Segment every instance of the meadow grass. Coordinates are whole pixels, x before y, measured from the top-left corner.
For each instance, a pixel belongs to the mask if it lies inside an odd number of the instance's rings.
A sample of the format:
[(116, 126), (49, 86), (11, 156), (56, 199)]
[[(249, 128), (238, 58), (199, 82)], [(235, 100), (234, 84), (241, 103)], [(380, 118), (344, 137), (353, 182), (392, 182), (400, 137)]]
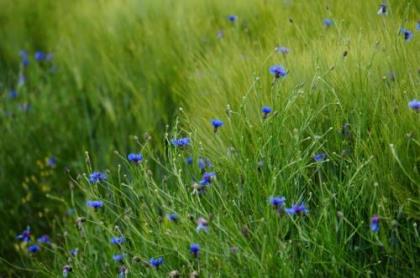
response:
[[(360, 276), (415, 277), (419, 275), (419, 149), (418, 111), (407, 106), (410, 100), (419, 99), (419, 42), (416, 28), (420, 7), (418, 1), (388, 1), (388, 15), (377, 15), (380, 1), (218, 1), (170, 0), (38, 1), (0, 1), (0, 32), (4, 42), (0, 46), (1, 100), (1, 163), (0, 167), (2, 226), (0, 272), (3, 276), (68, 277), (162, 277), (170, 275), (210, 277), (356, 277)], [(32, 56), (38, 50), (54, 53), (53, 60), (37, 62)], [(269, 72), (270, 66), (278, 64), (285, 68), (288, 75), (278, 78)], [(31, 242), (18, 241), (15, 236), (31, 225)], [(25, 67), (17, 54), (22, 48), (30, 54), (30, 64)], [(106, 179), (93, 183), (90, 175), (97, 170), (106, 174)], [(136, 164), (126, 158), (129, 153), (142, 153), (143, 160)], [(190, 138), (189, 146), (176, 146), (173, 138)], [(88, 200), (103, 201), (103, 207), (94, 209), (86, 204)], [(50, 235), (51, 243), (34, 243), (43, 233)], [(292, 205), (301, 203), (309, 210), (292, 213)], [(407, 41), (401, 32), (403, 26), (415, 35)], [(285, 196), (285, 205), (273, 203), (273, 196)], [(215, 130), (210, 122), (219, 118), (224, 124)], [(35, 244), (42, 249), (32, 253), (27, 249)], [(273, 110), (264, 116), (262, 106), (268, 106)], [(164, 258), (160, 267), (150, 258)], [(118, 245), (110, 241), (116, 237), (124, 237)], [(279, 52), (277, 46), (288, 47), (288, 53)], [(17, 84), (21, 74), (26, 77), (24, 84)], [(323, 23), (328, 17), (333, 23), (330, 27)], [(10, 96), (10, 90), (16, 90), (17, 96)], [(54, 156), (58, 163), (47, 163)]]

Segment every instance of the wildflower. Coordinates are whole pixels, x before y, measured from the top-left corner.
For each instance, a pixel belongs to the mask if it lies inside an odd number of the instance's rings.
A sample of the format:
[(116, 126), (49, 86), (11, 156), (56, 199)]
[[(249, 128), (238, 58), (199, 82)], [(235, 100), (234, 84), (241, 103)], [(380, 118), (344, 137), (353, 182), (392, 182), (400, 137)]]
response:
[(70, 250), (70, 254), (74, 257), (78, 255), (79, 249), (77, 248)]
[(214, 132), (217, 132), (218, 128), (222, 127), (224, 124), (224, 122), (218, 119), (213, 119), (211, 122), (214, 128)]
[(420, 100), (414, 99), (408, 103), (409, 108), (410, 108), (417, 112), (420, 112)]
[(199, 169), (204, 170), (207, 166), (208, 168), (212, 167), (212, 165), (209, 159), (206, 158), (202, 159), (204, 158), (199, 158), (198, 163), (198, 165)]
[(277, 48), (275, 49), (277, 52), (285, 55), (289, 53), (289, 49), (287, 47), (281, 46), (277, 46), (279, 47), (275, 47)]
[(208, 185), (215, 179), (216, 175), (214, 172), (205, 172), (203, 175), (201, 180), (200, 181), (200, 185)]
[(377, 215), (375, 215), (371, 217), (370, 222), (370, 227), (371, 231), (375, 233), (379, 231), (380, 228), (379, 223), (379, 216)]
[(270, 67), (269, 70), (270, 73), (275, 76), (275, 78), (285, 77), (287, 74), (287, 72), (285, 68), (281, 65), (274, 65)]
[(46, 59), (47, 57), (47, 55), (42, 51), (36, 51), (34, 55), (36, 61), (37, 60), (39, 62), (40, 62)]
[(153, 258), (150, 258), (149, 262), (151, 266), (156, 268), (157, 270), (161, 264), (162, 265), (164, 261), (163, 258), (164, 257), (155, 258), (151, 257)]
[(285, 203), (285, 199), (286, 200), (284, 196), (274, 196), (269, 198), (269, 202), (273, 207), (277, 209), (283, 207)]
[(190, 245), (190, 251), (194, 257), (198, 257), (200, 250), (200, 245), (195, 243), (194, 243)]
[(34, 244), (30, 246), (29, 246), (27, 250), (31, 253), (36, 253), (40, 251), (41, 249), (38, 245)]
[(413, 33), (410, 30), (403, 28), (400, 29), (400, 34), (402, 34), (404, 38), (404, 39), (406, 42), (411, 41), (413, 37)]
[(86, 204), (88, 204), (86, 205), (95, 209), (102, 208), (103, 206), (103, 202), (101, 201), (92, 200), (88, 200)]
[(52, 156), (48, 158), (47, 161), (47, 165), (52, 168), (55, 168), (57, 163), (57, 160), (55, 156)]
[(17, 91), (12, 89), (13, 90), (10, 90), (9, 94), (9, 98), (13, 99), (17, 98), (18, 94)]
[(333, 25), (334, 23), (332, 19), (326, 18), (323, 22), (326, 27), (329, 27)]
[(386, 4), (385, 3), (381, 3), (383, 4), (380, 4), (379, 9), (377, 13), (379, 15), (387, 15), (388, 13), (388, 8)]
[(72, 267), (69, 265), (65, 265), (63, 268), (63, 276), (64, 278), (69, 276), (68, 275), (71, 271), (72, 273)]
[(24, 86), (26, 81), (26, 78), (23, 73), (20, 73), (19, 76), (18, 83), (18, 87)]
[(190, 143), (190, 138), (184, 137), (186, 138), (181, 138), (177, 139), (175, 138), (171, 140), (172, 145), (174, 145), (176, 147), (185, 147), (189, 145)]
[(26, 226), (28, 227), (20, 234), (16, 236), (17, 239), (22, 241), (24, 242), (28, 242), (32, 239), (31, 238), (30, 226)]
[(315, 162), (321, 162), (325, 160), (326, 158), (326, 154), (324, 153), (319, 153), (315, 155), (314, 154), (313, 160), (314, 158)]
[(21, 57), (21, 62), (24, 67), (27, 67), (29, 64), (29, 58), (28, 54), (25, 50), (21, 50), (19, 53), (20, 59)]
[(239, 16), (234, 15), (230, 15), (226, 17), (228, 18), (227, 19), (231, 22), (233, 23), (237, 21), (238, 17)]
[(199, 219), (198, 217), (196, 231), (198, 233), (202, 231), (206, 232), (207, 234), (208, 232), (208, 222), (205, 218), (201, 217)]
[(420, 31), (420, 22), (419, 20), (416, 24), (416, 30), (419, 31)]
[(187, 157), (185, 160), (185, 162), (189, 165), (191, 165), (193, 162), (193, 158), (191, 157)]
[(263, 114), (263, 118), (266, 119), (269, 113), (270, 114), (272, 112), (272, 108), (268, 106), (263, 106), (261, 110)]
[(131, 163), (132, 162), (136, 164), (139, 164), (141, 161), (142, 163), (143, 157), (141, 153), (131, 153), (129, 154), (128, 155), (128, 159)]
[(40, 237), (36, 240), (40, 243), (48, 244), (52, 243), (50, 241), (50, 239), (48, 235), (44, 235)]
[(128, 272), (128, 268), (123, 265), (119, 268), (118, 272), (119, 272), (118, 278), (119, 276), (119, 278), (123, 278), (127, 277)]
[(124, 255), (122, 254), (114, 254), (112, 257), (112, 258), (115, 262), (119, 262), (123, 261), (124, 257)]
[(286, 208), (285, 210), (287, 214), (292, 215), (304, 215), (308, 214), (309, 210), (306, 207), (304, 203), (299, 203), (301, 204), (293, 204), (291, 208)]
[(177, 222), (179, 218), (177, 214), (175, 213), (170, 213), (166, 215), (167, 219), (171, 222)]
[(92, 184), (96, 184), (106, 180), (107, 179), (107, 175), (105, 173), (96, 171), (91, 174), (90, 174), (89, 178), (89, 182)]
[(116, 245), (120, 245), (125, 242), (125, 237), (123, 236), (119, 236), (121, 237), (112, 237), (111, 239), (111, 243)]

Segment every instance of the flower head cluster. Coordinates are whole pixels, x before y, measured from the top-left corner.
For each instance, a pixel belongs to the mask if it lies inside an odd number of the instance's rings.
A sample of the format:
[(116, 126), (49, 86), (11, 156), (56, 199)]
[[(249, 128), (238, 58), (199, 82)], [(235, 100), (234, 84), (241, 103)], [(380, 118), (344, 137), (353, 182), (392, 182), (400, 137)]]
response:
[(420, 112), (420, 100), (415, 99), (411, 100), (408, 104), (409, 108), (410, 108), (415, 111), (418, 112)]
[(190, 250), (191, 254), (195, 257), (198, 257), (200, 250), (200, 245), (195, 243), (192, 243), (190, 246)]
[(213, 128), (214, 126), (214, 132), (217, 132), (218, 128), (222, 127), (224, 124), (224, 122), (218, 119), (214, 119), (211, 121)]
[(289, 49), (286, 47), (282, 46), (278, 46), (277, 48), (276, 46), (276, 50), (277, 52), (285, 55), (289, 53)]
[(127, 157), (130, 162), (137, 164), (141, 163), (143, 160), (143, 155), (140, 153), (129, 153)]
[(41, 249), (41, 247), (39, 245), (35, 244), (31, 245), (30, 245), (27, 250), (31, 253), (38, 253)]
[(327, 157), (325, 153), (318, 153), (316, 154), (315, 154), (313, 158), (315, 162), (321, 162), (325, 160), (326, 158)]
[(285, 68), (281, 65), (274, 65), (269, 68), (269, 72), (276, 78), (285, 77), (287, 74), (287, 72)]
[(160, 268), (158, 267), (163, 264), (164, 260), (163, 261), (163, 257), (153, 258), (154, 257), (150, 258), (149, 263), (152, 267), (156, 268)]
[(324, 25), (327, 27), (331, 27), (334, 23), (332, 19), (327, 18), (323, 20)]
[(370, 222), (370, 228), (372, 232), (376, 233), (378, 232), (380, 228), (379, 223), (379, 216), (377, 215), (375, 215), (371, 217)]
[(265, 120), (268, 116), (268, 113), (269, 115), (272, 111), (272, 108), (268, 106), (263, 106), (261, 110), (262, 114), (263, 112), (263, 117)]
[(111, 239), (111, 243), (115, 245), (120, 245), (124, 243), (126, 239), (125, 238), (124, 236), (121, 236), (117, 237), (112, 237)]
[(300, 203), (296, 204), (293, 204), (292, 207), (288, 208), (285, 209), (285, 212), (289, 215), (306, 215), (310, 212), (309, 211), (306, 207), (304, 203)]
[(208, 222), (205, 218), (201, 217), (200, 216), (197, 220), (197, 224), (196, 231), (198, 233), (202, 231), (203, 231), (207, 233), (208, 233)]
[(121, 262), (123, 261), (125, 256), (123, 255), (125, 254), (114, 254), (112, 257), (112, 259), (116, 262)]
[(94, 200), (89, 200), (86, 202), (87, 206), (91, 207), (95, 209), (102, 208), (104, 204), (103, 203), (102, 201)]
[(97, 171), (96, 171), (92, 173), (91, 173), (89, 177), (89, 182), (92, 184), (96, 184), (105, 181), (107, 179), (107, 175), (105, 173)]
[(211, 184), (214, 179), (216, 178), (216, 174), (213, 172), (205, 172), (202, 177), (202, 178), (199, 183), (201, 184), (199, 185), (205, 186)]
[(407, 29), (403, 28), (401, 28), (400, 31), (400, 33), (403, 37), (406, 42), (410, 41), (412, 40), (414, 35), (413, 32)]
[(29, 242), (31, 239), (31, 230), (29, 226), (20, 234), (16, 236), (17, 239), (22, 241), (25, 242)]
[(381, 3), (383, 4), (380, 4), (379, 9), (377, 13), (379, 15), (388, 15), (388, 8), (386, 4), (385, 3)]
[(172, 145), (174, 145), (176, 147), (185, 147), (190, 145), (190, 140), (191, 142), (190, 138), (184, 137), (186, 138), (175, 138), (171, 140)]
[(277, 209), (282, 208), (284, 207), (286, 198), (283, 196), (273, 196), (269, 198), (269, 202), (273, 207)]
[(233, 15), (228, 15), (227, 18), (229, 21), (233, 23), (237, 21), (238, 17), (239, 16)]

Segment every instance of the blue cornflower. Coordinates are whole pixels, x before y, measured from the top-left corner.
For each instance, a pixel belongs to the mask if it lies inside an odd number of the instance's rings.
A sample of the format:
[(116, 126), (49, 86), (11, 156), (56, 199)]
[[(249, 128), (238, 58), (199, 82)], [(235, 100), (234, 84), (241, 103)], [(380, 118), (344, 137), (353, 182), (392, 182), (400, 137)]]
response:
[(124, 257), (124, 254), (114, 254), (112, 257), (112, 258), (115, 262), (119, 262), (123, 261)]
[(209, 168), (212, 167), (212, 164), (209, 159), (205, 158), (199, 158), (198, 163), (198, 165), (199, 169), (204, 170), (205, 168)]
[(308, 214), (309, 210), (306, 207), (304, 203), (299, 203), (301, 204), (293, 204), (291, 208), (286, 208), (285, 210), (287, 214), (292, 215), (304, 215)]
[(400, 34), (402, 34), (404, 38), (404, 39), (406, 42), (411, 41), (414, 35), (412, 34), (414, 33), (409, 30), (404, 28), (401, 28), (400, 30)]
[(21, 62), (24, 67), (27, 67), (29, 64), (29, 56), (27, 52), (28, 51), (22, 50), (19, 53), (20, 59), (21, 57)]
[(270, 114), (272, 112), (272, 108), (268, 106), (263, 106), (261, 110), (263, 114), (263, 117), (264, 119), (267, 118), (268, 114)]
[(42, 60), (46, 60), (47, 56), (46, 53), (45, 53), (42, 51), (36, 51), (34, 55), (36, 61), (37, 60), (39, 62), (44, 61)]
[(285, 54), (285, 55), (289, 53), (289, 49), (286, 47), (282, 46), (278, 46), (277, 48), (276, 46), (276, 50), (278, 53)]
[(55, 156), (50, 156), (47, 160), (47, 165), (52, 168), (55, 168), (57, 163), (57, 160)]
[(89, 182), (92, 184), (96, 184), (106, 180), (107, 179), (107, 175), (105, 173), (97, 171), (96, 171), (91, 174), (90, 174), (89, 178)]
[(218, 119), (213, 119), (211, 122), (214, 128), (214, 132), (217, 132), (218, 128), (222, 127), (224, 124), (224, 122)]
[(419, 20), (416, 24), (416, 30), (419, 31), (420, 31), (420, 22)]
[(208, 232), (208, 222), (205, 218), (201, 217), (199, 219), (198, 217), (196, 231), (198, 233), (202, 231), (206, 232), (207, 234)]
[(216, 175), (214, 172), (205, 172), (202, 177), (202, 178), (199, 183), (201, 184), (199, 185), (208, 185), (213, 181), (211, 180), (215, 179)]
[(26, 226), (28, 227), (20, 234), (16, 236), (17, 239), (22, 241), (25, 242), (29, 242), (31, 239), (31, 235), (30, 226)]
[(281, 65), (274, 65), (270, 67), (269, 70), (270, 73), (275, 76), (275, 78), (285, 77), (287, 74), (287, 72), (285, 68)]
[(123, 236), (119, 236), (121, 237), (112, 237), (111, 239), (111, 243), (116, 245), (120, 245), (125, 242), (125, 237)]
[(388, 14), (388, 10), (387, 5), (383, 3), (384, 4), (380, 4), (379, 9), (377, 13), (379, 15), (386, 15)]
[(70, 254), (75, 257), (76, 256), (78, 255), (79, 249), (77, 248), (70, 250)]
[(177, 139), (175, 138), (171, 140), (172, 145), (174, 145), (176, 147), (185, 147), (189, 145), (191, 140), (189, 139), (191, 138), (184, 137), (186, 138), (181, 138)]
[(333, 25), (334, 23), (332, 19), (327, 18), (323, 20), (324, 25), (327, 27), (329, 27)]
[(234, 15), (230, 15), (226, 17), (228, 18), (227, 19), (231, 22), (233, 23), (237, 21), (238, 17), (239, 16)]
[(185, 160), (185, 162), (189, 165), (191, 165), (193, 162), (193, 158), (191, 157), (187, 157)]
[(168, 213), (166, 216), (169, 221), (173, 222), (177, 222), (179, 218), (177, 214), (175, 213)]
[(412, 99), (414, 100), (411, 100), (408, 104), (409, 108), (410, 108), (417, 112), (420, 112), (420, 100)]
[(280, 208), (284, 206), (285, 204), (285, 200), (287, 199), (283, 196), (273, 196), (269, 198), (269, 202), (272, 206), (276, 208)]
[(102, 208), (104, 204), (103, 203), (102, 201), (93, 200), (89, 200), (86, 202), (87, 206), (91, 207), (95, 209)]
[(36, 244), (29, 246), (27, 250), (31, 253), (36, 253), (40, 251), (41, 250), (40, 246), (39, 246)]
[(313, 160), (314, 158), (315, 162), (321, 162), (325, 160), (326, 158), (326, 154), (324, 153), (319, 153), (315, 155), (314, 154)]
[(153, 258), (150, 258), (149, 262), (152, 267), (159, 268), (159, 266), (163, 264), (164, 260), (163, 261), (163, 257), (155, 258), (151, 257)]
[(18, 94), (16, 90), (12, 89), (14, 90), (10, 90), (9, 92), (9, 96), (8, 94), (9, 98), (13, 99), (17, 98)]
[(141, 161), (142, 163), (143, 157), (141, 153), (131, 153), (129, 154), (128, 155), (128, 159), (131, 163), (132, 162), (136, 164), (139, 164)]
[(375, 215), (371, 217), (370, 222), (370, 227), (371, 231), (376, 233), (377, 232), (378, 232), (380, 228), (379, 223), (379, 216), (377, 215)]
[(195, 243), (192, 243), (190, 246), (190, 251), (193, 255), (193, 256), (197, 257), (199, 255), (200, 249), (200, 245)]
[(36, 240), (40, 243), (49, 244), (51, 243), (50, 239), (48, 235), (43, 235)]
[(63, 276), (64, 278), (68, 277), (69, 273), (72, 272), (72, 267), (69, 265), (65, 265), (63, 268)]
[(21, 73), (19, 74), (18, 83), (18, 87), (21, 87), (25, 85), (26, 79), (26, 78), (23, 73)]

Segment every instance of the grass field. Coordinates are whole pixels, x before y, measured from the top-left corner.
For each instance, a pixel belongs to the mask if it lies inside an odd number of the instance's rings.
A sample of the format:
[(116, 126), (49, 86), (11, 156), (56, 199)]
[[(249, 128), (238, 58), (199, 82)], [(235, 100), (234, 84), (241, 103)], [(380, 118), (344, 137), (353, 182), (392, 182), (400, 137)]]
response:
[(405, 0), (373, 1), (323, 0), (315, 1), (293, 0), (181, 0), (126, 0), (58, 1), (0, 0), (0, 214), (2, 221), (0, 243), (0, 277), (360, 277), (420, 277), (420, 172), (420, 50), (420, 2)]

